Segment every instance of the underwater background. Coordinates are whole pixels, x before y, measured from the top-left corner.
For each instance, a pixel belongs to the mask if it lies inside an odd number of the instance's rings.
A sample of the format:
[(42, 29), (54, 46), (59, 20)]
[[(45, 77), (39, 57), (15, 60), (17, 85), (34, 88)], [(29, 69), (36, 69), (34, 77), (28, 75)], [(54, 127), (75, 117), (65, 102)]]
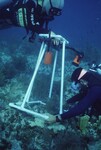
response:
[[(34, 43), (30, 43), (27, 39), (23, 40), (22, 39), (26, 34), (26, 30), (22, 28), (18, 27), (11, 27), (9, 28), (0, 30), (0, 96), (0, 150), (66, 150), (101, 150), (101, 117), (97, 118), (94, 115), (91, 119), (88, 116), (84, 117), (82, 122), (82, 117), (77, 117), (67, 120), (61, 124), (55, 123), (57, 124), (50, 125), (46, 124), (44, 120), (35, 117), (27, 114), (16, 109), (11, 108), (8, 103), (22, 103), (24, 97), (31, 79), (34, 71), (37, 58), (41, 44), (37, 38)], [(57, 34), (62, 36), (66, 38), (69, 42), (69, 46), (75, 48), (79, 51), (83, 51), (85, 55), (81, 62), (80, 66), (88, 69), (91, 62), (94, 61), (98, 64), (101, 63), (101, 51), (100, 53), (101, 45), (101, 0), (83, 0), (85, 1), (77, 0), (65, 0), (65, 5), (61, 16), (55, 17), (54, 21), (50, 22), (49, 27), (53, 31)], [(32, 110), (41, 114), (48, 113), (54, 114), (58, 114), (59, 110), (60, 88), (61, 64), (61, 50), (58, 57), (56, 72), (54, 82), (54, 86), (51, 101), (48, 97), (49, 88), (53, 65), (53, 61), (51, 65), (45, 65), (42, 60), (31, 94), (30, 101), (40, 101), (43, 103), (35, 104), (26, 104), (26, 108)], [(73, 96), (73, 93), (70, 88), (71, 81), (70, 78), (71, 74), (75, 68), (75, 66), (71, 65), (75, 55), (71, 50), (66, 50), (65, 65), (64, 88), (64, 109), (68, 109), (68, 107), (65, 103), (66, 100)], [(54, 55), (55, 49), (53, 49), (53, 59)]]

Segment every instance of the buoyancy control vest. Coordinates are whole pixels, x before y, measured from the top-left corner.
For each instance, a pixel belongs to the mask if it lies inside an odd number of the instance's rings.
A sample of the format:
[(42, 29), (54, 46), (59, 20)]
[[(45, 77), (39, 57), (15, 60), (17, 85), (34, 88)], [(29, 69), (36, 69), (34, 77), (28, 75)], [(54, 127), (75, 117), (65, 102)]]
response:
[(50, 17), (52, 18), (48, 17), (48, 15), (44, 12), (42, 12), (42, 7), (34, 2), (35, 1), (29, 0), (26, 2), (23, 1), (25, 0), (21, 0), (17, 2), (15, 3), (17, 4), (12, 5), (14, 6), (10, 8), (10, 10), (12, 15), (11, 19), (12, 17), (12, 20), (13, 24), (24, 27), (28, 30), (34, 31), (35, 29), (38, 34), (39, 31), (39, 33), (43, 31), (42, 30), (42, 29), (47, 30), (42, 32), (47, 32), (48, 32), (48, 22), (54, 19), (54, 17)]

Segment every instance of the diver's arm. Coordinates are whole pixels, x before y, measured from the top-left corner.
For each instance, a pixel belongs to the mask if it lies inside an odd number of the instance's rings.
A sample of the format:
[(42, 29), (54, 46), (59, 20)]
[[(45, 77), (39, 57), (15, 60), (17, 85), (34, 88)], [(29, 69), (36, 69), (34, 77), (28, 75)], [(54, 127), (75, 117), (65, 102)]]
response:
[(0, 8), (2, 8), (8, 5), (14, 1), (12, 0), (0, 0)]
[(99, 98), (101, 88), (99, 91), (99, 88), (93, 87), (89, 90), (89, 91), (87, 95), (76, 105), (68, 111), (60, 115), (62, 119), (63, 120), (73, 117), (77, 116), (78, 115), (83, 114), (89, 107), (93, 105), (98, 98)]
[(81, 87), (83, 88), (79, 91), (80, 92), (69, 99), (66, 100), (67, 103), (74, 103), (81, 100), (82, 99), (86, 96), (88, 89), (87, 87)]
[(65, 101), (69, 104), (71, 104), (81, 100), (85, 95), (82, 93), (78, 93), (80, 94), (77, 94), (69, 99)]

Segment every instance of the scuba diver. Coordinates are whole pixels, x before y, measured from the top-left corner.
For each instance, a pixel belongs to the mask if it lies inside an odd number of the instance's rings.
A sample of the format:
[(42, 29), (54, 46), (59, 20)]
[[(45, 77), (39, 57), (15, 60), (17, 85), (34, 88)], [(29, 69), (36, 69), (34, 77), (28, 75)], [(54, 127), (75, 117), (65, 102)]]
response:
[(29, 39), (30, 41), (33, 40), (35, 33), (49, 33), (50, 30), (48, 28), (48, 23), (53, 20), (55, 16), (60, 16), (62, 11), (62, 9), (64, 5), (64, 0), (0, 0), (0, 28), (7, 27), (13, 25), (23, 27), (26, 29), (27, 35), (31, 30), (31, 36)]
[[(80, 92), (76, 95), (67, 101), (68, 104), (74, 104), (75, 104), (75, 105), (67, 111), (55, 116), (53, 115), (49, 115), (49, 117), (47, 121), (50, 123), (59, 122), (63, 121), (63, 120), (83, 114), (87, 111), (87, 114), (91, 116), (92, 115), (98, 116), (101, 115), (101, 75), (100, 75), (97, 73), (90, 71), (88, 71), (82, 68), (77, 68), (73, 73), (71, 77), (72, 83), (72, 88), (75, 90), (79, 90)], [(75, 103), (77, 104), (74, 103), (77, 102), (79, 103)]]

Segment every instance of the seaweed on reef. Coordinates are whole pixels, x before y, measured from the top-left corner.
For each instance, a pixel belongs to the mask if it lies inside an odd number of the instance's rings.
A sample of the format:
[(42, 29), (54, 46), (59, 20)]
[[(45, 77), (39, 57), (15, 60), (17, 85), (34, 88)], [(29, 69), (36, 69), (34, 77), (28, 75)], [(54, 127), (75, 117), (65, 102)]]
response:
[(29, 146), (27, 147), (29, 148), (30, 145), (30, 149), (33, 150), (33, 149), (32, 145), (31, 147), (32, 143), (34, 143), (34, 149), (37, 150), (50, 150), (51, 149), (50, 146), (51, 148), (52, 139), (54, 135), (54, 133), (53, 132), (48, 130), (49, 129), (43, 129), (35, 128), (34, 131), (34, 137), (30, 142)]
[(11, 79), (16, 75), (16, 71), (14, 65), (10, 62), (8, 63), (6, 63), (2, 68), (2, 72), (5, 77), (5, 79)]
[(55, 81), (53, 87), (53, 96), (56, 95), (60, 96), (60, 81)]
[(25, 71), (27, 66), (27, 58), (24, 56), (13, 56), (12, 59), (12, 63), (17, 71)]
[(14, 56), (16, 57), (13, 57), (11, 62), (8, 62), (3, 65), (0, 72), (0, 76), (1, 82), (0, 81), (1, 86), (4, 85), (4, 84), (7, 79), (11, 79), (15, 77), (19, 72), (25, 71), (27, 65), (27, 61), (26, 56), (24, 59), (22, 56), (18, 57)]
[(3, 138), (1, 138), (0, 141), (0, 150), (10, 150), (11, 148), (11, 143), (7, 140)]
[(75, 150), (73, 149), (78, 150), (88, 150), (87, 144), (85, 140), (79, 135), (73, 132), (60, 131), (62, 132), (58, 134), (57, 135), (55, 139), (54, 138), (55, 144), (54, 150), (62, 150), (60, 149), (67, 150)]
[(32, 93), (33, 93), (34, 97), (38, 98), (39, 99), (46, 99), (48, 96), (49, 90), (50, 80), (51, 76), (50, 75), (40, 74), (39, 74), (36, 79), (34, 85)]
[(2, 71), (1, 69), (0, 71), (0, 86), (4, 86), (6, 82), (6, 78), (3, 72)]
[(59, 96), (58, 95), (54, 95), (54, 97), (53, 95), (51, 99), (48, 99), (46, 106), (47, 110), (47, 112), (51, 113), (52, 114), (57, 114), (59, 111)]
[(48, 98), (47, 104), (47, 108), (46, 106), (48, 112), (49, 112), (53, 114), (57, 114), (59, 111), (59, 107), (60, 93), (60, 82), (59, 81), (55, 81), (53, 87), (52, 96), (49, 100)]
[(12, 63), (10, 62), (9, 62), (5, 63), (5, 64), (1, 66), (0, 75), (0, 86), (4, 86), (7, 82), (8, 79), (12, 79), (16, 74), (16, 71)]
[(17, 133), (16, 138), (19, 142), (20, 140), (22, 144), (21, 147), (24, 149), (28, 149), (32, 150), (36, 149), (39, 150), (43, 149), (48, 150), (48, 149), (50, 146), (52, 139), (53, 135), (52, 131), (49, 131), (49, 130), (45, 128), (46, 129), (37, 128), (39, 127), (35, 127), (25, 126), (27, 127), (23, 127), (22, 130), (20, 128)]
[(48, 97), (50, 85), (51, 79), (51, 75), (41, 74), (39, 74), (36, 79), (34, 85), (32, 93), (32, 97), (43, 100), (43, 98), (45, 103), (46, 101), (46, 105), (47, 111), (53, 114), (57, 114), (59, 111), (59, 107), (60, 91), (60, 81), (54, 81), (53, 89), (52, 93), (52, 97), (49, 99)]

